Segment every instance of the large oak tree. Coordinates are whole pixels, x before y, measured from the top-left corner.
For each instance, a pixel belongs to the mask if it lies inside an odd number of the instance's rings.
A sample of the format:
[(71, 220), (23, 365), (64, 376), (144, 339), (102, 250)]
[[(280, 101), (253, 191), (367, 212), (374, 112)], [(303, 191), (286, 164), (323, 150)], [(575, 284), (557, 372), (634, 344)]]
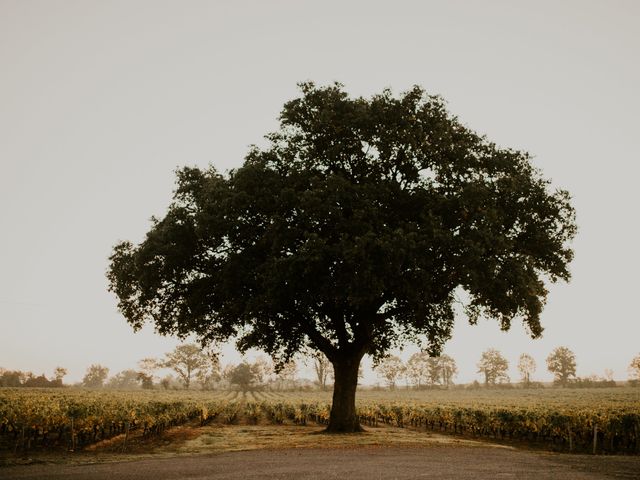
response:
[(366, 353), (379, 360), (393, 348), (411, 340), (436, 355), (451, 333), (457, 292), (466, 291), (466, 311), (472, 324), (482, 315), (497, 319), (505, 331), (516, 316), (523, 320), (533, 338), (541, 335), (540, 315), (547, 293), (545, 283), (569, 278), (568, 265), (573, 253), (567, 244), (575, 234), (574, 214), (567, 191), (553, 189), (531, 164), (528, 153), (499, 147), (469, 129), (447, 111), (443, 100), (416, 87), (396, 98), (388, 89), (370, 99), (349, 97), (340, 84), (323, 87), (304, 82), (301, 97), (286, 103), (280, 116), (280, 130), (267, 136), (269, 147), (251, 149), (242, 167), (223, 175), (214, 169), (185, 168), (178, 171), (174, 199), (164, 218), (155, 220), (141, 245), (123, 242), (114, 247), (108, 274), (111, 289), (119, 297), (119, 309), (136, 330), (150, 319), (160, 333), (184, 336), (195, 333), (204, 342), (235, 338), (241, 351), (256, 346), (283, 363), (300, 350), (321, 350), (336, 370), (329, 432), (347, 432), (360, 430), (354, 406), (359, 363)]

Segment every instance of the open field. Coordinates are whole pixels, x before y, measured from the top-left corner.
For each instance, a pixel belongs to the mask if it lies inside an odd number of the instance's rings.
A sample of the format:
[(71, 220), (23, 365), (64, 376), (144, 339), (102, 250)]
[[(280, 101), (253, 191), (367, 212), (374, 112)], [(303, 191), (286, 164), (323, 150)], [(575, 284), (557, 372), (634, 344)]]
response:
[(619, 387), (606, 389), (470, 390), (434, 390), (358, 391), (358, 406), (361, 419), (368, 431), (364, 434), (340, 436), (318, 435), (329, 416), (330, 392), (224, 392), (146, 391), (124, 392), (65, 389), (0, 389), (0, 457), (5, 464), (28, 458), (38, 461), (75, 461), (127, 459), (131, 456), (215, 453), (243, 450), (330, 447), (343, 448), (387, 445), (394, 446), (458, 445), (467, 447), (488, 442), (566, 452), (639, 454), (640, 450), (640, 389)]

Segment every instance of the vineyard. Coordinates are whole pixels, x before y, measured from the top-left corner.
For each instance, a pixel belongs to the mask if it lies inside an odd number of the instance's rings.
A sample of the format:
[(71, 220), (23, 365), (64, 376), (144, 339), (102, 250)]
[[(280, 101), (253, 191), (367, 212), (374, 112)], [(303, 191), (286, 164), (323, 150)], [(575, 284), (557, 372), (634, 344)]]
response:
[[(118, 437), (123, 452), (131, 435), (146, 437), (156, 436), (175, 426), (189, 424), (196, 428), (211, 423), (255, 425), (323, 425), (327, 423), (330, 409), (330, 392), (226, 392), (144, 391), (128, 392), (45, 389), (0, 389), (0, 449), (6, 452), (58, 449), (78, 450), (100, 441)], [(537, 390), (509, 390), (375, 391), (363, 390), (358, 393), (358, 411), (362, 424), (374, 427), (392, 426), (427, 432), (440, 432), (472, 438), (522, 442), (562, 451), (640, 454), (640, 388), (612, 388), (588, 390), (541, 389)]]

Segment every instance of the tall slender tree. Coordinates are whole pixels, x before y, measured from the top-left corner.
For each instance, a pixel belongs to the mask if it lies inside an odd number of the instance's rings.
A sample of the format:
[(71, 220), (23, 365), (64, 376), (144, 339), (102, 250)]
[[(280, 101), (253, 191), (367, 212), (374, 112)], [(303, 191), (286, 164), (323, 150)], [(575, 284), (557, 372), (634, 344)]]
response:
[(57, 385), (58, 386), (62, 386), (63, 384), (63, 378), (67, 375), (68, 371), (66, 368), (62, 367), (56, 367), (54, 370), (54, 381)]
[(458, 371), (457, 366), (455, 360), (451, 356), (447, 355), (442, 355), (437, 358), (440, 372), (441, 384), (446, 387), (453, 385), (453, 378), (457, 375)]
[(316, 376), (316, 381), (321, 390), (326, 390), (327, 386), (327, 382), (329, 378), (333, 376), (333, 368), (330, 361), (328, 359), (322, 352), (314, 352), (311, 356), (311, 360), (313, 369)]
[(531, 384), (531, 375), (535, 372), (536, 368), (536, 363), (533, 357), (528, 354), (524, 353), (520, 355), (517, 367), (522, 379), (523, 384), (527, 387)]
[(640, 380), (640, 354), (639, 354), (633, 358), (628, 368), (630, 378), (636, 380)]

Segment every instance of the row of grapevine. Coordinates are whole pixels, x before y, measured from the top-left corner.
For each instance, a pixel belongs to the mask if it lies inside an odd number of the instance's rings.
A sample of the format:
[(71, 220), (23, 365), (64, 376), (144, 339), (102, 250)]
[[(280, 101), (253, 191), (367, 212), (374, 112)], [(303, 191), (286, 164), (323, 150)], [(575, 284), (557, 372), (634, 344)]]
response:
[(288, 420), (297, 425), (306, 425), (310, 421), (321, 424), (327, 423), (329, 415), (329, 406), (321, 403), (312, 403), (284, 401), (274, 402), (265, 401), (260, 404), (261, 409), (265, 414), (267, 419), (274, 424), (282, 424)]
[(412, 427), (435, 431), (485, 438), (519, 440), (545, 444), (557, 449), (617, 453), (640, 453), (640, 405), (612, 409), (602, 408), (562, 409), (543, 407), (519, 407), (513, 408), (487, 407), (441, 406), (409, 405), (400, 403), (360, 405), (359, 414), (362, 422), (369, 425), (376, 425), (380, 423), (402, 427)]
[(36, 446), (47, 447), (65, 445), (71, 450), (121, 434), (127, 435), (131, 431), (140, 430), (144, 436), (158, 434), (171, 427), (199, 418), (202, 425), (221, 413), (224, 403), (213, 400), (203, 402), (191, 399), (140, 397), (134, 395), (98, 394), (94, 392), (82, 392), (82, 394), (72, 394), (44, 391), (30, 392), (5, 390), (0, 397), (0, 438), (5, 439), (4, 443), (13, 445), (14, 450), (25, 450)]
[[(522, 396), (518, 394), (502, 398), (492, 395), (479, 402), (472, 398), (456, 402), (425, 398), (414, 401), (359, 401), (358, 414), (362, 423), (369, 426), (389, 425), (418, 428), (430, 431), (456, 434), (478, 438), (525, 441), (561, 450), (618, 453), (640, 453), (640, 403), (635, 392), (584, 392), (581, 399), (567, 398), (554, 399), (542, 394)], [(330, 407), (323, 395), (308, 394), (289, 400), (283, 394), (262, 403), (262, 407), (272, 423), (281, 424), (287, 418), (297, 424), (305, 424), (307, 419), (323, 425), (328, 422)]]
[(244, 422), (250, 425), (255, 425), (264, 422), (274, 425), (281, 425), (288, 423), (299, 425), (305, 425), (309, 422), (323, 424), (327, 423), (329, 415), (329, 405), (317, 403), (309, 403), (294, 401), (274, 401), (264, 400), (259, 402), (257, 401), (229, 402), (221, 406), (217, 418), (224, 424), (232, 424), (239, 423), (240, 419), (244, 417)]

